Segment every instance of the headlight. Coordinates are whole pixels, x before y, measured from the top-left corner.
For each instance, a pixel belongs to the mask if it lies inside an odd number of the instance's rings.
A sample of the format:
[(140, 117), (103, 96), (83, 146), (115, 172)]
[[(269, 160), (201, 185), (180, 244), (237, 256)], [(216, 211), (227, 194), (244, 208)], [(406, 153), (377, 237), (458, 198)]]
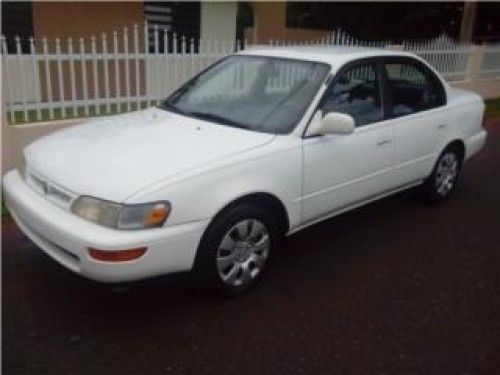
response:
[(162, 226), (167, 218), (171, 210), (170, 203), (165, 201), (142, 204), (123, 205), (86, 196), (82, 196), (75, 200), (71, 208), (72, 212), (77, 215), (88, 220), (110, 228), (125, 229), (138, 229), (158, 227)]
[(118, 219), (118, 228), (123, 229), (135, 229), (159, 227), (163, 225), (170, 212), (170, 204), (167, 202), (157, 202), (153, 203), (122, 206)]

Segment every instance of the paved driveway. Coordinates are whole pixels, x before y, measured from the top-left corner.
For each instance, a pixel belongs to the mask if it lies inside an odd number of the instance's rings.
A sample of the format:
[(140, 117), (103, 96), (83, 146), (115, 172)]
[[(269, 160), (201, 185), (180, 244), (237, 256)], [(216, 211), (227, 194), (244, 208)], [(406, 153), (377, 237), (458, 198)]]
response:
[(106, 288), (80, 279), (53, 262), (20, 234), (14, 225), (4, 225), (3, 246), (3, 374), (293, 374), (496, 374), (500, 366), (500, 123), (490, 127), (490, 136), (486, 149), (465, 167), (460, 187), (453, 200), (438, 208), (422, 206), (411, 192), (387, 199), (321, 224), (293, 236), (286, 241), (264, 283), (249, 296), (221, 303), (207, 302), (189, 291), (182, 279), (159, 279), (127, 290)]

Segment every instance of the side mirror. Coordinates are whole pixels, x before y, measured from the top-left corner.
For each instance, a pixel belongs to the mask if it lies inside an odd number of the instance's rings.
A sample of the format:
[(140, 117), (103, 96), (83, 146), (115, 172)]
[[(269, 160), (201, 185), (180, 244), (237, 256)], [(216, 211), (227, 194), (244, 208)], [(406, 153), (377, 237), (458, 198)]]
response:
[(342, 113), (335, 112), (329, 113), (322, 117), (320, 110), (315, 115), (307, 132), (307, 136), (318, 135), (332, 134), (345, 135), (350, 134), (354, 131), (355, 127), (355, 121), (352, 116)]

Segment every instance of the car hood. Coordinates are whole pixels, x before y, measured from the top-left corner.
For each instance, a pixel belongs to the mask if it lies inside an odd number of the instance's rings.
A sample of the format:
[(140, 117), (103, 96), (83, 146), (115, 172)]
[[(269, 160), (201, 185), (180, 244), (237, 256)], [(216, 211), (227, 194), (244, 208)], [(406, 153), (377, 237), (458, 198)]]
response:
[(261, 146), (273, 140), (274, 135), (250, 131), (203, 121), (183, 116), (155, 108), (142, 111), (96, 120), (59, 131), (44, 137), (29, 145), (24, 152), (26, 162), (28, 166), (47, 179), (79, 195), (88, 195), (119, 202), (149, 185), (196, 167), (200, 167), (212, 161)]

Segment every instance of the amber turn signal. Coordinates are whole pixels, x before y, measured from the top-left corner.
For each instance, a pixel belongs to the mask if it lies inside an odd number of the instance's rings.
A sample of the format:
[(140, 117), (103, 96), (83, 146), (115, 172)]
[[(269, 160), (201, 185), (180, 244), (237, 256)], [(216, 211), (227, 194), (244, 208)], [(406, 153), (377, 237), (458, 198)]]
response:
[(144, 221), (146, 221), (144, 223), (145, 227), (154, 227), (160, 225), (165, 221), (167, 216), (168, 216), (169, 211), (169, 207), (162, 203), (161, 204), (157, 204), (153, 209), (153, 210), (149, 212)]
[(147, 250), (146, 246), (142, 248), (138, 248), (126, 250), (118, 250), (108, 251), (91, 248), (87, 249), (91, 258), (101, 261), (106, 262), (122, 262), (135, 260), (143, 256)]

